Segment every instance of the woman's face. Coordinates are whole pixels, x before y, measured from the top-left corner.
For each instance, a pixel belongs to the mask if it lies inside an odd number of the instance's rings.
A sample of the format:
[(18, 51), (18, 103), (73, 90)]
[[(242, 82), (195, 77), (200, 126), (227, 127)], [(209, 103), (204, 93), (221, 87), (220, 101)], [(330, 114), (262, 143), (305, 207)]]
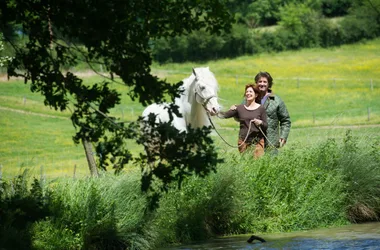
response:
[(248, 87), (246, 90), (245, 95), (247, 101), (254, 101), (256, 97), (257, 96), (252, 87)]

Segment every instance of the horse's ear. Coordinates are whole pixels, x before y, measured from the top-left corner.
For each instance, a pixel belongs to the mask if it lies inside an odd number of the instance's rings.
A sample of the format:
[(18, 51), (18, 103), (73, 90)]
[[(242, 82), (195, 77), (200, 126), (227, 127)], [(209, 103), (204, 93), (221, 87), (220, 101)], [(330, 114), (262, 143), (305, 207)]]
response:
[(193, 73), (196, 77), (197, 76), (196, 73), (195, 68), (192, 68)]

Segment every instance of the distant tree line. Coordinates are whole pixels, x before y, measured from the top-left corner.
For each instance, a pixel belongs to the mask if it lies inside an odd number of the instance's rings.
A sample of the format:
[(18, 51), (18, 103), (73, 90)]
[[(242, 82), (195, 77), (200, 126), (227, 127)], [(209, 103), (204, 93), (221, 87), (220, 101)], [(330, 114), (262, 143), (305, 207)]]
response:
[(275, 0), (227, 0), (227, 6), (234, 15), (235, 21), (231, 32), (211, 35), (204, 30), (195, 31), (189, 34), (176, 37), (157, 39), (152, 42), (154, 60), (160, 63), (192, 61), (200, 61), (235, 57), (245, 55), (251, 55), (266, 52), (275, 52), (315, 47), (328, 47), (351, 43), (366, 39), (372, 39), (380, 36), (380, 0)]

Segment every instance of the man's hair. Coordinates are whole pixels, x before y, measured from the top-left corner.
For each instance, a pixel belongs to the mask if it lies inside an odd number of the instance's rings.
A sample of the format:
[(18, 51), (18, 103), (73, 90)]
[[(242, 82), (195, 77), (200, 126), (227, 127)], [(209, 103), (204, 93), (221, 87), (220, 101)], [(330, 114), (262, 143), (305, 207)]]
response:
[(263, 77), (267, 79), (268, 81), (268, 88), (271, 89), (273, 84), (273, 79), (269, 73), (267, 72), (260, 72), (255, 76), (255, 80), (256, 84), (259, 80), (259, 79)]

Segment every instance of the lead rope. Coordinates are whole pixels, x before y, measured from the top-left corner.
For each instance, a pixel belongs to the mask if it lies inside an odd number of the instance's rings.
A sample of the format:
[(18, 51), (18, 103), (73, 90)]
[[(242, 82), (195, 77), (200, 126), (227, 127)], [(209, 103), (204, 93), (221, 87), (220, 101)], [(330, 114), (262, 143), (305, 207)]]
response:
[[(211, 124), (215, 131), (224, 142), (229, 146), (234, 148), (238, 148), (242, 146), (246, 141), (248, 137), (249, 133), (251, 129), (252, 121), (250, 122), (248, 131), (246, 136), (243, 142), (236, 147), (237, 146), (232, 145), (225, 140), (218, 131), (211, 119), (209, 114), (206, 109), (206, 113), (209, 120)], [(260, 125), (258, 128), (270, 145), (271, 147), (275, 148), (275, 147), (270, 141), (262, 130)]]
[(248, 131), (246, 136), (243, 142), (236, 147), (237, 146), (232, 145), (225, 140), (218, 131), (215, 126), (211, 119), (208, 111), (207, 110), (206, 106), (208, 102), (209, 102), (211, 98), (217, 98), (217, 96), (214, 96), (214, 95), (207, 98), (204, 98), (196, 92), (195, 93), (195, 99), (197, 94), (199, 96), (204, 99), (206, 100), (201, 104), (205, 110), (205, 111), (210, 122), (215, 131), (224, 142), (229, 146), (234, 148), (238, 148), (242, 146), (246, 141), (248, 137), (249, 133), (251, 129), (251, 126), (252, 122), (250, 122)]
[[(207, 103), (209, 102), (211, 98), (217, 98), (217, 96), (215, 95), (213, 95), (207, 98), (204, 98), (195, 91), (195, 99), (197, 94), (198, 95), (203, 99), (205, 99), (205, 101), (201, 104), (205, 110), (208, 118), (211, 124), (215, 131), (222, 140), (229, 146), (234, 148), (238, 148), (242, 146), (246, 141), (249, 135), (249, 133), (251, 129), (252, 121), (250, 121), (249, 126), (249, 128), (246, 136), (243, 142), (237, 146), (238, 147), (232, 145), (225, 140), (218, 131), (211, 119), (206, 107)], [(260, 126), (258, 127), (260, 131), (265, 138), (267, 140), (271, 147), (275, 148), (275, 147), (266, 136), (264, 132), (262, 130)]]
[(229, 146), (234, 148), (238, 148), (242, 146), (246, 141), (249, 135), (249, 133), (251, 129), (252, 122), (249, 123), (249, 128), (246, 136), (243, 142), (237, 146), (232, 145), (225, 140), (218, 131), (215, 126), (210, 117), (209, 113), (207, 111), (207, 115), (210, 122), (215, 131), (224, 142)]

